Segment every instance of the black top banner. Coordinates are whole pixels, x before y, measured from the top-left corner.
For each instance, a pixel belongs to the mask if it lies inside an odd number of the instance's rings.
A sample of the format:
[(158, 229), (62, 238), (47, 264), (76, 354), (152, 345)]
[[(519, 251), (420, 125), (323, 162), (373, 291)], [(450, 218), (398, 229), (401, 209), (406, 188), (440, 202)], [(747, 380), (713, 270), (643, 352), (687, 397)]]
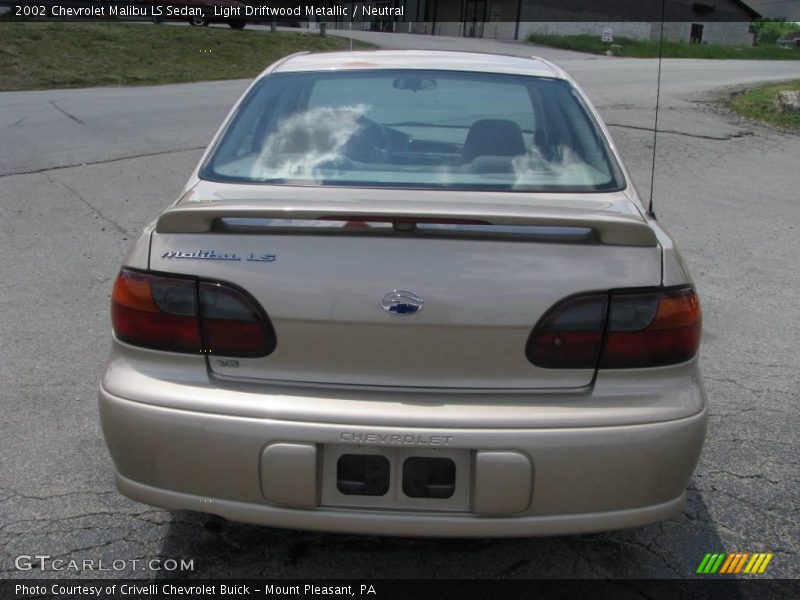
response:
[(11, 8), (4, 17), (12, 19), (61, 21), (80, 20), (124, 21), (129, 20), (189, 20), (200, 17), (210, 22), (237, 19), (246, 22), (276, 22), (281, 23), (385, 21), (417, 22), (422, 21), (463, 21), (470, 12), (470, 4), (480, 3), (488, 21), (551, 22), (691, 22), (696, 23), (719, 22), (749, 22), (761, 16), (743, 0), (494, 0), (353, 0), (171, 0), (164, 2), (153, 0), (55, 0), (12, 2), (2, 0), (0, 6)]

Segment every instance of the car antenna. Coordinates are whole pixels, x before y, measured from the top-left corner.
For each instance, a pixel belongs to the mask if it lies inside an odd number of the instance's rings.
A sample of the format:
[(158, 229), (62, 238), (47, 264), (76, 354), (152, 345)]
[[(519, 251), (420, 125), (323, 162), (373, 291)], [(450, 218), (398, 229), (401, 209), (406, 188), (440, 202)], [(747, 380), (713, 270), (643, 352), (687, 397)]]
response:
[(654, 189), (657, 141), (658, 125), (660, 102), (660, 93), (662, 70), (663, 47), (664, 37), (665, 4), (666, 0), (661, 0), (661, 7), (660, 31), (659, 46), (658, 64), (657, 81), (657, 90), (653, 136), (653, 155), (651, 169), (651, 179), (649, 205), (647, 213), (651, 218), (655, 219), (654, 206), (653, 200), (654, 196)]

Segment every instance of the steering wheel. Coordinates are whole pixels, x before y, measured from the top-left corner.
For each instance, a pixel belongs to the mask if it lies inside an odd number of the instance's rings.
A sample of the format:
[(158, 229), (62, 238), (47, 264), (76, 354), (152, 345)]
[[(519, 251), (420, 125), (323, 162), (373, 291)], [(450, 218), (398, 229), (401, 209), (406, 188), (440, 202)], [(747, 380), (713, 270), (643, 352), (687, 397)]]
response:
[(374, 121), (364, 117), (360, 117), (357, 122), (358, 128), (345, 144), (344, 153), (347, 157), (358, 162), (371, 163), (385, 162), (392, 145), (390, 136), (385, 127)]

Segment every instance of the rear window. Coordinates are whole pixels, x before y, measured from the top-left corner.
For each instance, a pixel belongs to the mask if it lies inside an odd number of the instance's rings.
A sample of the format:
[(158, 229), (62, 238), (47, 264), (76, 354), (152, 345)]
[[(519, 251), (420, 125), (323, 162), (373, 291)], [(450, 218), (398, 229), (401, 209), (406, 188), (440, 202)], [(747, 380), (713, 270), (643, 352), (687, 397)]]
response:
[(267, 76), (251, 89), (202, 168), (199, 176), (216, 181), (271, 184), (405, 188), (581, 192), (618, 190), (624, 188), (622, 176), (601, 130), (570, 83), (548, 78), (479, 73), (414, 70), (371, 70), (365, 71), (284, 73)]

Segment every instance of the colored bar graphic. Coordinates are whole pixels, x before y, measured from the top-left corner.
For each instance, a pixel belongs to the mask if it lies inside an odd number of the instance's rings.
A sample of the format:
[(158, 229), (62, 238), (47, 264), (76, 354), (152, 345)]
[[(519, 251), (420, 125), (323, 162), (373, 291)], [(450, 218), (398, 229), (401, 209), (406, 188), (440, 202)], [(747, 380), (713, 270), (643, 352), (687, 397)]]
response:
[(728, 554), (727, 557), (720, 570), (720, 573), (726, 574), (727, 573), (731, 573), (733, 569), (737, 563), (740, 557), (740, 553), (736, 553), (732, 554)]
[(764, 573), (767, 566), (773, 557), (773, 553), (755, 553), (744, 571), (745, 573), (758, 574)]
[(773, 557), (773, 553), (755, 553), (740, 552), (731, 554), (721, 553), (706, 553), (696, 571), (699, 574), (738, 574), (744, 569), (743, 573), (752, 574), (763, 574), (767, 566)]
[(764, 555), (760, 553), (755, 553), (750, 561), (744, 571), (746, 573), (756, 573), (758, 568), (760, 567), (760, 564), (763, 559)]
[(739, 573), (742, 569), (744, 566), (745, 562), (748, 558), (750, 555), (750, 553), (741, 553), (741, 557), (735, 567), (734, 573)]
[(719, 569), (722, 563), (725, 558), (725, 553), (720, 553), (718, 558), (712, 567), (710, 573), (716, 573)]
[(767, 566), (771, 560), (773, 556), (773, 553), (768, 553), (765, 557), (759, 569), (758, 573), (761, 574), (765, 572)]
[(716, 574), (725, 558), (725, 553), (707, 553), (697, 570), (697, 573), (708, 574)]
[(729, 554), (727, 557), (720, 570), (720, 573), (728, 573), (731, 565), (738, 556), (737, 554)]
[(696, 573), (707, 573), (706, 568), (709, 562), (712, 555), (710, 553), (706, 553), (703, 559), (698, 567), (696, 571)]

